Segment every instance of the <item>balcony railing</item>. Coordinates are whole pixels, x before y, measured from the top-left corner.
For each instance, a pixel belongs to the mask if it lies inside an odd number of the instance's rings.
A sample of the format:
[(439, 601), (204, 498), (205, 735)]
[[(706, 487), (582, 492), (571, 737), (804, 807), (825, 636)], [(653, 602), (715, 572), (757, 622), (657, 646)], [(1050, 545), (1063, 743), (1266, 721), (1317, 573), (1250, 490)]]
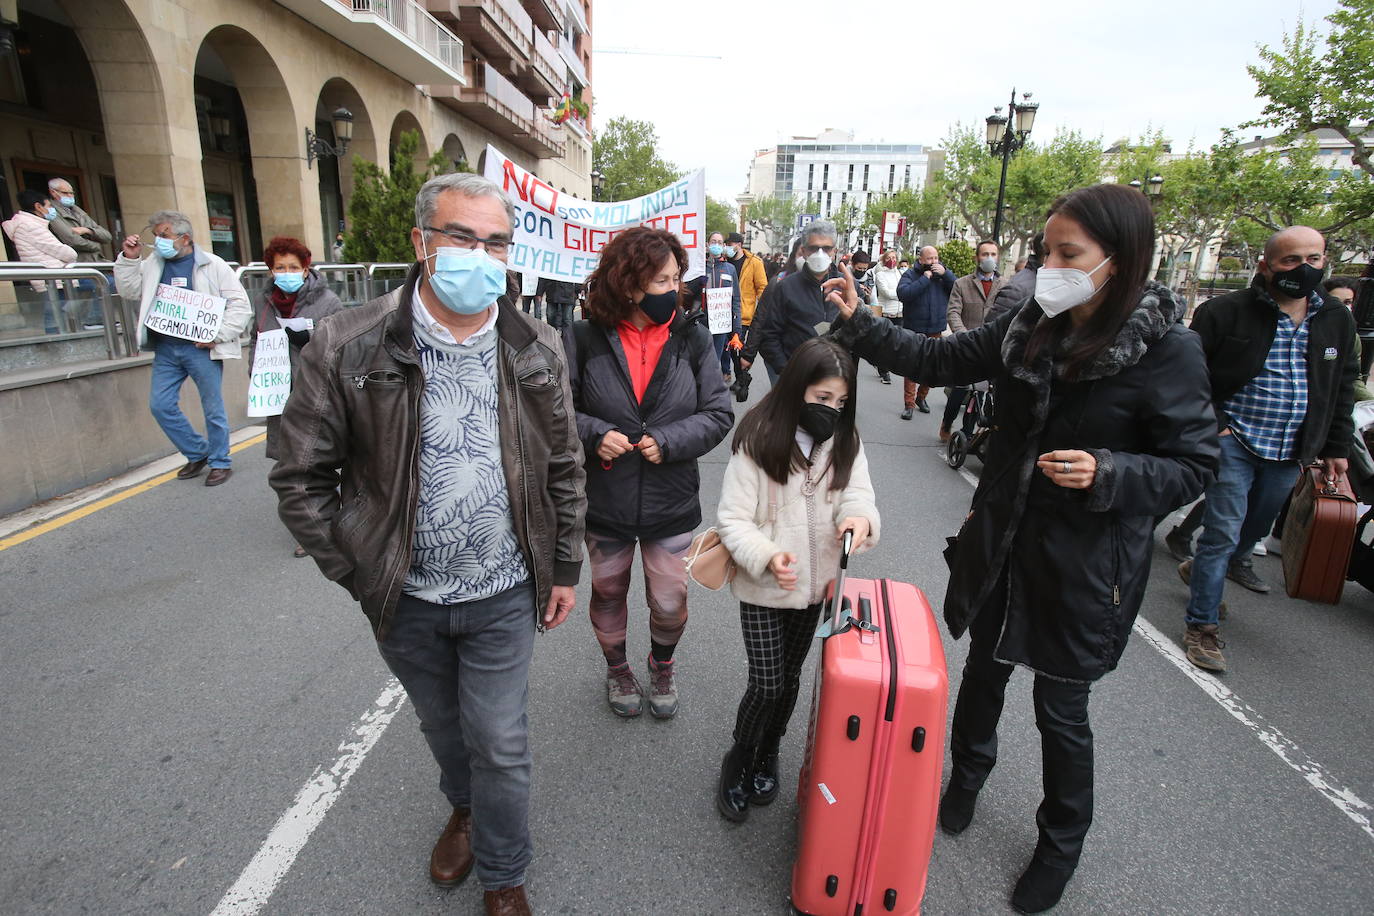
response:
[(534, 117), (534, 106), (530, 99), (490, 64), (484, 63), (474, 69), (478, 89), (485, 91), (491, 100), (507, 108), (527, 125)]
[(532, 17), (537, 28), (544, 30), (562, 31), (565, 23), (564, 17), (565, 13), (563, 0), (527, 0), (524, 5)]
[(581, 0), (565, 0), (565, 10), (568, 17), (572, 22), (581, 35), (589, 34), (590, 30), (585, 15)]
[(585, 87), (590, 85), (589, 77), (575, 46), (569, 42), (565, 36), (560, 33), (558, 49), (562, 58), (572, 76), (581, 86)]
[(354, 14), (369, 14), (389, 24), (447, 67), (456, 71), (462, 71), (462, 42), (434, 17), (416, 0), (350, 0)]
[(544, 37), (544, 33), (536, 29), (534, 33), (534, 54), (529, 58), (534, 70), (543, 80), (544, 84), (541, 88), (544, 93), (551, 96), (560, 96), (568, 87), (568, 65), (551, 41)]

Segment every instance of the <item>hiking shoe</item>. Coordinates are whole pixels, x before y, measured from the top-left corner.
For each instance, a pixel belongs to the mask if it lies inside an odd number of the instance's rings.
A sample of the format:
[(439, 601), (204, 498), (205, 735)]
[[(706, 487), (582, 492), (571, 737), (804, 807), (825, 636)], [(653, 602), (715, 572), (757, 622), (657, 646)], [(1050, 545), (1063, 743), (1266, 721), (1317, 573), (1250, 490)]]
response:
[(1184, 647), (1188, 660), (1198, 668), (1219, 673), (1228, 670), (1221, 650), (1226, 644), (1218, 637), (1219, 629), (1217, 625), (1206, 625), (1188, 624), (1184, 636)]
[(920, 411), (921, 413), (926, 414), (930, 413), (930, 408), (925, 398), (918, 398), (915, 403), (916, 409)]
[(1166, 547), (1174, 558), (1180, 562), (1190, 561), (1193, 555), (1192, 540), (1191, 535), (1183, 531), (1181, 526), (1177, 526), (1169, 531), (1165, 538)]
[(607, 698), (611, 709), (617, 716), (629, 718), (639, 716), (642, 711), (642, 690), (628, 662), (607, 668)]
[(650, 655), (647, 663), (650, 682), (650, 689), (648, 695), (651, 715), (657, 718), (664, 719), (673, 717), (678, 710), (678, 699), (673, 676), (674, 662), (671, 660), (660, 663)]
[(1271, 587), (1254, 572), (1252, 563), (1248, 560), (1230, 563), (1225, 577), (1241, 586), (1257, 593), (1266, 594), (1271, 591)]
[[(1190, 580), (1192, 564), (1192, 558), (1182, 561), (1178, 567), (1178, 571), (1182, 581), (1186, 584), (1190, 584)], [(1226, 602), (1223, 600), (1218, 602), (1218, 616), (1219, 620), (1226, 620), (1229, 614)]]
[(914, 411), (914, 407), (906, 407), (900, 414), (900, 419), (908, 421), (912, 419)]

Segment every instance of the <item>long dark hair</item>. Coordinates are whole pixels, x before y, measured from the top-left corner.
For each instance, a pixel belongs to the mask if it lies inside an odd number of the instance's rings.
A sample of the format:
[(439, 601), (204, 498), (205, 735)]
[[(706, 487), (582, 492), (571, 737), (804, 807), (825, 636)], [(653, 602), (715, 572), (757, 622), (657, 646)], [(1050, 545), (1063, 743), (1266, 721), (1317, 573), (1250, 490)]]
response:
[(832, 471), (831, 490), (840, 490), (848, 485), (852, 466), (860, 448), (860, 438), (855, 424), (857, 391), (855, 362), (850, 353), (831, 339), (818, 337), (805, 341), (794, 353), (776, 383), (757, 405), (749, 411), (738, 425), (732, 444), (732, 452), (742, 450), (774, 480), (784, 485), (792, 472), (804, 468), (808, 462), (795, 440), (806, 388), (827, 378), (840, 377), (848, 385), (848, 396), (835, 430), (830, 461)]
[[(1113, 344), (1123, 324), (1138, 305), (1148, 279), (1155, 240), (1153, 211), (1145, 194), (1123, 185), (1101, 184), (1079, 189), (1061, 197), (1052, 204), (1046, 216), (1062, 215), (1076, 221), (1112, 260), (1115, 271), (1106, 282), (1104, 299), (1094, 314), (1081, 328), (1072, 347), (1065, 357), (1065, 377), (1072, 379), (1089, 366), (1105, 350)], [(1028, 342), (1025, 359), (1029, 365), (1043, 348), (1054, 346), (1072, 327), (1068, 312), (1041, 322)]]

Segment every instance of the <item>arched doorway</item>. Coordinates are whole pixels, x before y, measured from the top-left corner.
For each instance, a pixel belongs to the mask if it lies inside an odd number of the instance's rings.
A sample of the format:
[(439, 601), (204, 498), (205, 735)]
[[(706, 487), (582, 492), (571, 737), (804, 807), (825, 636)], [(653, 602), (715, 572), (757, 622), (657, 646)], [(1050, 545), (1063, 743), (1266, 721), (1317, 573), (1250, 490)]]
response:
[(470, 171), (473, 167), (468, 158), (464, 145), (456, 134), (451, 133), (445, 138), (442, 148), (445, 157), (452, 165), (452, 171)]
[(397, 114), (392, 123), (390, 134), (388, 163), (393, 164), (398, 146), (404, 133), (412, 132), (418, 135), (419, 142), (413, 157), (416, 172), (423, 171), (430, 155), (429, 147), (422, 128), (414, 114), (406, 110), (402, 110)]
[(314, 165), (318, 170), (321, 222), (326, 246), (331, 244), (337, 233), (346, 230), (347, 201), (352, 195), (354, 176), (352, 160), (355, 155), (375, 163), (379, 160), (376, 136), (367, 108), (357, 90), (346, 79), (335, 77), (325, 83), (317, 98), (314, 130), (317, 135), (332, 146), (337, 145), (332, 124), (332, 113), (341, 106), (353, 115), (353, 137), (344, 157), (325, 156), (315, 160)]

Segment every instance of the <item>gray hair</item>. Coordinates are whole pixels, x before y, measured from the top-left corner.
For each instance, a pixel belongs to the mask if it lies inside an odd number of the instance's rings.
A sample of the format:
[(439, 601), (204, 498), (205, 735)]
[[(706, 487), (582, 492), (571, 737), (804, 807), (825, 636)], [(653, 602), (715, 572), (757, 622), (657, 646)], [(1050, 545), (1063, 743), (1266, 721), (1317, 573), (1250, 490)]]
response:
[(809, 223), (805, 228), (802, 242), (807, 245), (813, 237), (823, 237), (835, 241), (838, 237), (838, 231), (834, 222), (828, 219), (818, 219)]
[(64, 177), (59, 176), (48, 179), (47, 187), (50, 192), (55, 192), (57, 185), (64, 184), (70, 185), (70, 181)]
[(188, 217), (179, 211), (171, 210), (159, 210), (149, 217), (148, 226), (153, 229), (164, 223), (170, 224), (171, 231), (177, 236), (184, 235), (193, 238), (192, 224)]
[(492, 197), (501, 201), (505, 208), (512, 231), (515, 225), (515, 211), (512, 202), (497, 184), (478, 174), (457, 172), (441, 175), (428, 180), (421, 188), (415, 202), (415, 226), (423, 229), (432, 224), (439, 196), (446, 192), (454, 192), (466, 197)]

